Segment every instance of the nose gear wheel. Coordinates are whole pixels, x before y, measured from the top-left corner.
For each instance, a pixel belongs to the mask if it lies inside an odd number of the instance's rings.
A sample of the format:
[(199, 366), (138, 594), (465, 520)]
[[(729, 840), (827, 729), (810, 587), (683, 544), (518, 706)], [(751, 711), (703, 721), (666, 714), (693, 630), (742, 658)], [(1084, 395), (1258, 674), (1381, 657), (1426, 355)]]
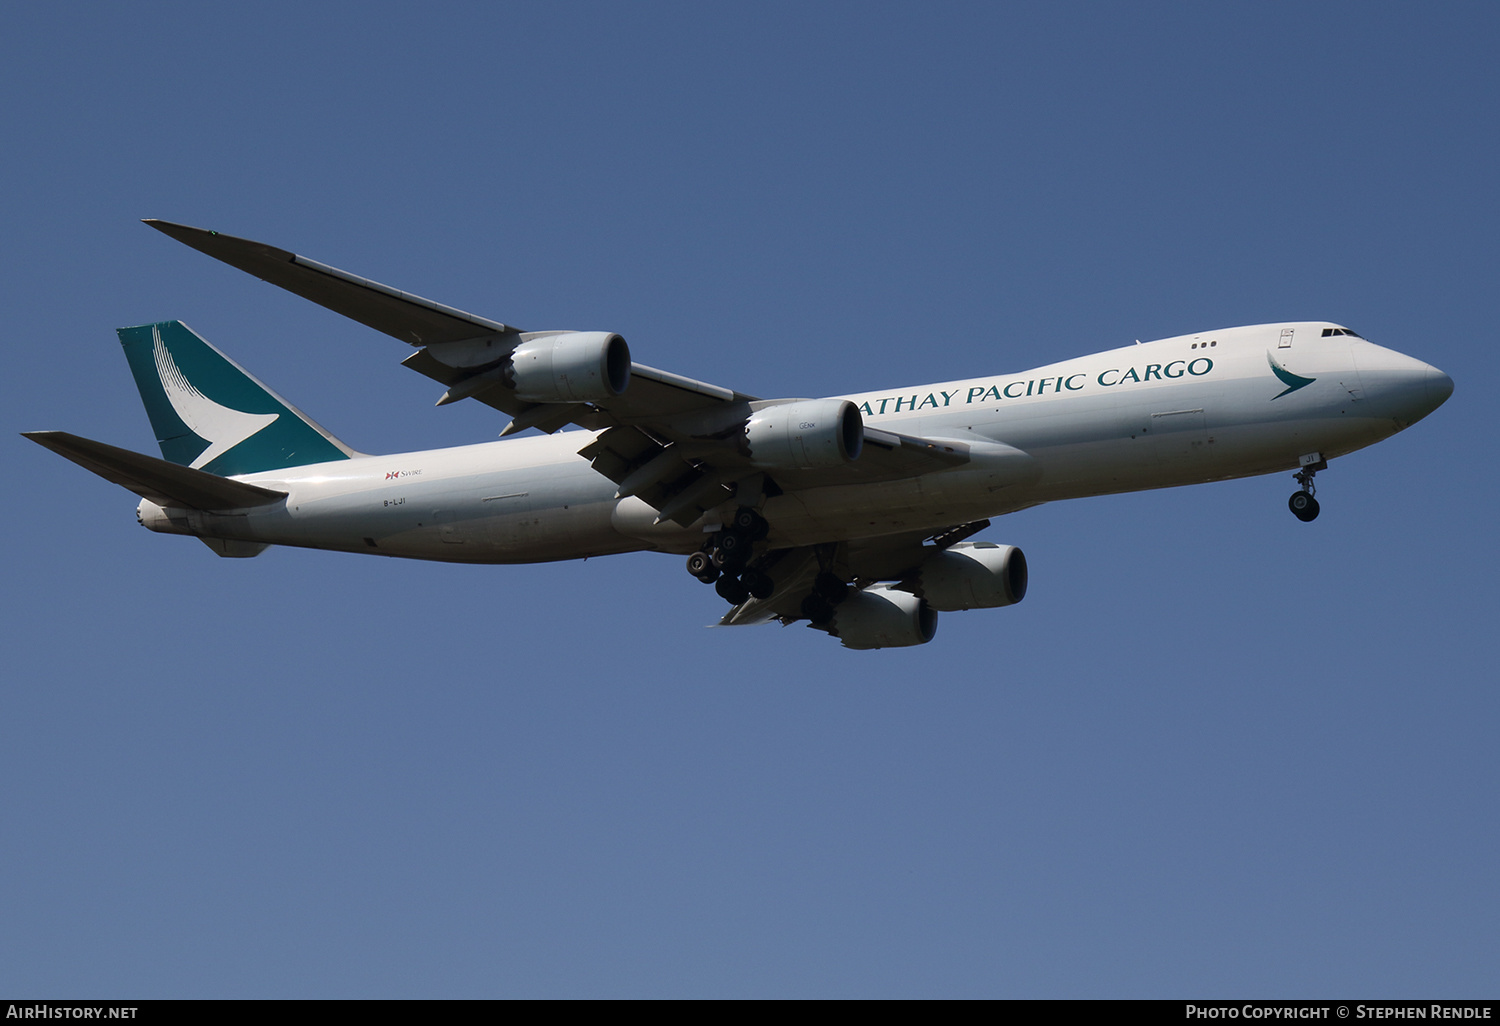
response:
[(1327, 461), (1321, 459), (1305, 466), (1293, 475), (1300, 486), (1299, 490), (1291, 495), (1288, 501), (1289, 510), (1302, 522), (1310, 522), (1319, 516), (1320, 508), (1315, 496), (1314, 477), (1317, 471), (1327, 468)]
[(1310, 522), (1318, 516), (1320, 509), (1316, 499), (1310, 494), (1300, 491), (1292, 494), (1288, 501), (1289, 509), (1298, 519), (1304, 522)]

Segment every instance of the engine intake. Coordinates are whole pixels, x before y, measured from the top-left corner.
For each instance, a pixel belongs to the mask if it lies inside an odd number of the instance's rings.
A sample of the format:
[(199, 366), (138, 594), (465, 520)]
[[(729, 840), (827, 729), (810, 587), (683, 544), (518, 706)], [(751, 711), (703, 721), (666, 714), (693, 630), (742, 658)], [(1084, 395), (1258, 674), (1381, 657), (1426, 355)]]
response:
[(937, 611), (921, 598), (902, 591), (891, 590), (887, 585), (877, 584), (862, 590), (852, 592), (836, 609), (828, 628), (830, 634), (839, 638), (845, 647), (862, 650), (920, 645), (931, 641), (935, 635), (937, 624)]
[(1017, 547), (986, 542), (963, 542), (932, 555), (921, 564), (916, 575), (903, 581), (900, 588), (926, 600), (935, 609), (945, 611), (1000, 607), (1020, 602), (1025, 597), (1028, 581), (1028, 571), (1024, 553)]
[(817, 469), (835, 467), (856, 460), (861, 453), (864, 437), (862, 420), (858, 408), (846, 400), (821, 399), (791, 402), (762, 408), (751, 415), (744, 426), (744, 447), (754, 466), (770, 469)]
[(622, 394), (630, 383), (631, 357), (625, 340), (617, 334), (605, 332), (568, 332), (535, 339), (521, 344), (511, 353), (508, 376), (520, 400), (539, 403), (584, 402), (603, 400)]

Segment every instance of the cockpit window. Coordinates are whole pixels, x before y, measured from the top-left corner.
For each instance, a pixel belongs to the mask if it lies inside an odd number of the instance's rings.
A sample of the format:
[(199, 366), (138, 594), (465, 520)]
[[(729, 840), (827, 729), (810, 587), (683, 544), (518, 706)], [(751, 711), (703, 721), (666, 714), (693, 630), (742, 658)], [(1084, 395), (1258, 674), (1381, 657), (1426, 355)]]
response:
[(1322, 337), (1339, 336), (1348, 336), (1363, 339), (1363, 336), (1347, 328), (1326, 328), (1322, 330)]

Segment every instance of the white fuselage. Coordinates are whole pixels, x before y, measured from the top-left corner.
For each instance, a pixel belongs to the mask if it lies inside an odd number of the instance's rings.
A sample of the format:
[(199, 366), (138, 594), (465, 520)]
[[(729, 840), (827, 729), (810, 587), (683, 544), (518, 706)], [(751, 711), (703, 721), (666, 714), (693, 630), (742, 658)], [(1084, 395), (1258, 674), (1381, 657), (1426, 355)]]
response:
[[(974, 457), (965, 465), (888, 482), (788, 488), (764, 503), (771, 547), (803, 545), (941, 528), (1060, 499), (1189, 484), (1295, 469), (1303, 456), (1335, 457), (1379, 441), (1423, 417), (1451, 394), (1452, 382), (1434, 367), (1347, 334), (1324, 335), (1328, 322), (1298, 322), (1227, 329), (1139, 344), (1018, 373), (847, 396), (872, 428), (968, 444)], [(616, 486), (577, 454), (596, 436), (592, 432), (568, 431), (437, 450), (344, 460), (240, 478), (289, 493), (284, 502), (233, 515), (168, 512), (143, 501), (139, 516), (149, 528), (232, 539), (446, 561), (504, 563), (551, 561), (645, 549), (690, 553), (719, 522), (655, 525), (655, 512), (638, 498), (616, 499)]]

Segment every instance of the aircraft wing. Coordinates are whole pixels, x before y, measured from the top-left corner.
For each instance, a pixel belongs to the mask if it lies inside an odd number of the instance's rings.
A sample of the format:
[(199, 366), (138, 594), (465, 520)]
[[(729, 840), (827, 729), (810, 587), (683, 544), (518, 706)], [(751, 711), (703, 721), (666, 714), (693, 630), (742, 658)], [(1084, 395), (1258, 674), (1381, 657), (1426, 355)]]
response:
[[(600, 473), (621, 486), (620, 495), (637, 495), (660, 513), (659, 520), (688, 524), (735, 494), (736, 483), (759, 473), (738, 442), (748, 417), (758, 409), (795, 400), (766, 400), (631, 361), (627, 388), (609, 397), (580, 402), (528, 401), (517, 393), (509, 361), (520, 345), (568, 333), (528, 332), (411, 294), (272, 246), (203, 229), (148, 218), (145, 223), (197, 250), (418, 348), (402, 363), (447, 387), (438, 406), (471, 397), (511, 416), (502, 436), (533, 427), (551, 433), (570, 423), (601, 433), (580, 451)], [(839, 467), (808, 471), (774, 471), (775, 486), (783, 489), (892, 480), (967, 463), (975, 447), (963, 441), (920, 438), (866, 427), (860, 456)], [(1010, 449), (1001, 455), (1030, 461), (1023, 453)]]
[[(452, 388), (475, 377), (474, 351), (483, 343), (491, 362), (502, 358), (529, 336), (520, 329), (394, 288), (269, 245), (212, 231), (155, 219), (146, 219), (144, 223), (203, 253), (420, 349), (403, 364)], [(663, 414), (674, 415), (717, 403), (754, 400), (751, 396), (639, 364), (631, 364), (631, 389), (610, 405), (611, 419), (619, 422), (647, 420)], [(507, 394), (503, 382), (484, 381), (486, 388), (468, 394), (515, 417), (534, 406)], [(464, 360), (446, 360), (445, 345), (467, 342)], [(594, 412), (569, 409), (546, 411), (552, 414)], [(548, 416), (545, 420), (565, 424), (573, 419)]]
[(199, 251), (343, 315), (414, 346), (466, 340), (477, 336), (516, 333), (512, 327), (389, 287), (269, 245), (216, 232), (155, 219), (142, 222)]

